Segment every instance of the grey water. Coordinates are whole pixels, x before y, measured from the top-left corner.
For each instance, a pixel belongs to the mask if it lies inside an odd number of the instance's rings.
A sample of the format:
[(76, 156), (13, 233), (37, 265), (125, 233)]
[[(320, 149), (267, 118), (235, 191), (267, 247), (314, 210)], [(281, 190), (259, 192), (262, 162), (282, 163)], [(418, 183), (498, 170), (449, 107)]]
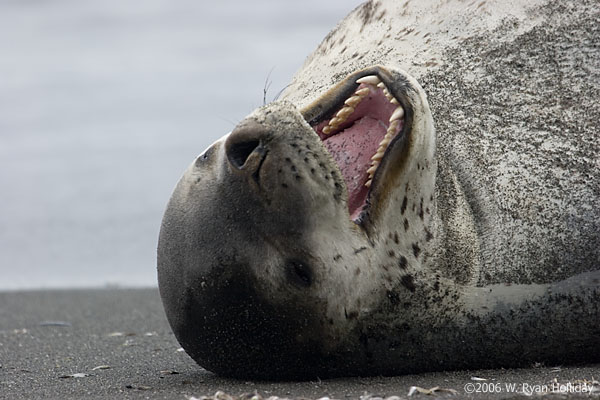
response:
[(216, 139), (228, 132), (247, 114), (263, 103), (263, 90), (268, 86), (267, 100), (271, 100), (286, 85), (307, 56), (340, 19), (358, 5), (361, 0), (250, 1), (147, 0), (143, 1), (95, 0), (1, 0), (0, 5), (0, 290), (118, 286), (156, 286), (156, 244), (163, 210), (181, 173), (194, 158)]

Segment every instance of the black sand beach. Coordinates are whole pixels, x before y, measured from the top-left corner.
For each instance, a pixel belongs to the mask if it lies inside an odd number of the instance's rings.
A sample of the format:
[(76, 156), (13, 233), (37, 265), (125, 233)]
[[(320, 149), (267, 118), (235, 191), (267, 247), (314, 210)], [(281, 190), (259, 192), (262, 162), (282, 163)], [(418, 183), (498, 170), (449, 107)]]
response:
[[(339, 399), (353, 399), (398, 396), (406, 399), (412, 387), (450, 389), (429, 395), (416, 392), (409, 398), (467, 398), (478, 399), (519, 397), (531, 394), (548, 398), (600, 398), (600, 392), (600, 377), (600, 365), (576, 366), (533, 366), (529, 369), (509, 369), (431, 373), (396, 377), (351, 378), (301, 382), (252, 382), (224, 379), (202, 369), (182, 351), (169, 327), (156, 289), (108, 289), (98, 290), (42, 291), (0, 293), (0, 399), (184, 399), (212, 396), (219, 390), (234, 396), (258, 393), (261, 397), (300, 398), (317, 399), (323, 397)], [(589, 389), (594, 386), (593, 393), (573, 394), (576, 390)], [(562, 390), (571, 393), (549, 393), (562, 388), (555, 382), (563, 384)], [(476, 393), (465, 392), (478, 389)]]

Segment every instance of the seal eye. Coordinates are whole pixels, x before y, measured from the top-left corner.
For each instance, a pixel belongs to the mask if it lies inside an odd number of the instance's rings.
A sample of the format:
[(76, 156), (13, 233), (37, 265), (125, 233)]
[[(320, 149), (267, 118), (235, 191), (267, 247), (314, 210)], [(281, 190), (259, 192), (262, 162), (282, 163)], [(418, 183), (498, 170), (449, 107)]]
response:
[(200, 154), (195, 161), (195, 166), (199, 167), (204, 163), (211, 158), (214, 151), (214, 146), (210, 147), (203, 152), (205, 153)]
[(313, 278), (312, 275), (312, 270), (309, 265), (300, 261), (296, 260), (289, 260), (286, 265), (286, 272), (289, 279), (295, 284), (299, 286), (305, 287), (309, 287), (312, 283)]

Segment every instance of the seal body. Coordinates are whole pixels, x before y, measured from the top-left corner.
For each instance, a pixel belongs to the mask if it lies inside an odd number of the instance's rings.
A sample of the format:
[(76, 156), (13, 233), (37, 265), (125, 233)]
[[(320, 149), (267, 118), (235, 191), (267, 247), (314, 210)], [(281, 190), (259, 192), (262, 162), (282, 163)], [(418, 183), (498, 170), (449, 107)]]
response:
[(597, 138), (600, 84), (598, 11), (591, 2), (495, 2), (491, 1), (466, 7), (462, 2), (369, 2), (353, 11), (324, 41), (296, 75), (280, 101), (258, 109), (196, 159), (181, 178), (165, 212), (158, 247), (158, 282), (167, 317), (181, 345), (201, 366), (223, 375), (272, 379), (408, 373), (442, 369), (511, 367), (535, 363), (600, 362), (600, 165), (600, 142)]

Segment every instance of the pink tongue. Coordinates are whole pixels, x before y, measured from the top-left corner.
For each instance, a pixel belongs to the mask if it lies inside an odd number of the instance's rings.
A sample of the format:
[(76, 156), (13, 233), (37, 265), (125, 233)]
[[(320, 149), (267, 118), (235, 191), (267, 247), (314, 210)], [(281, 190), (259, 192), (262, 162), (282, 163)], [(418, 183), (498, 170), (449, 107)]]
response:
[(349, 198), (349, 209), (351, 216), (357, 217), (366, 198), (368, 190), (364, 185), (368, 177), (366, 172), (371, 163), (371, 158), (376, 152), (379, 144), (386, 133), (386, 128), (376, 119), (366, 116), (356, 121), (353, 125), (341, 132), (324, 140), (324, 145), (328, 150), (337, 163), (340, 169), (347, 186)]

